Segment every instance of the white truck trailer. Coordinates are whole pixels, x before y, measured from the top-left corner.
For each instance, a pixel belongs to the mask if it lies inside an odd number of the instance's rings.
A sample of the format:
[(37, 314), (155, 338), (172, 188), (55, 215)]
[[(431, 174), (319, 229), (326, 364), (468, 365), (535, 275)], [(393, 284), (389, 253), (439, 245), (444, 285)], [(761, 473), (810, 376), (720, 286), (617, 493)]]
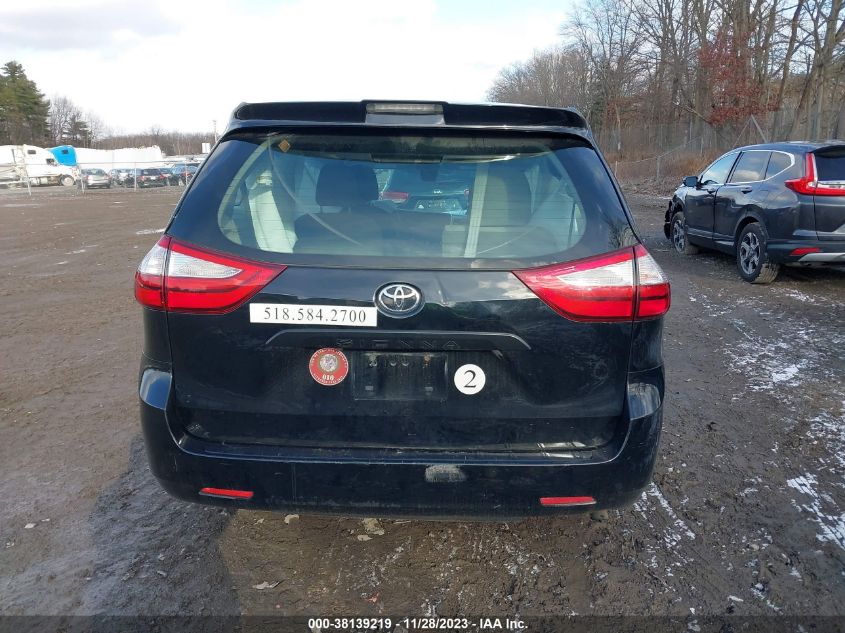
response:
[(56, 160), (54, 155), (46, 149), (30, 145), (0, 145), (0, 185), (25, 184), (29, 181), (32, 186), (60, 184), (66, 186), (71, 186), (75, 184), (78, 176), (75, 168), (59, 164)]

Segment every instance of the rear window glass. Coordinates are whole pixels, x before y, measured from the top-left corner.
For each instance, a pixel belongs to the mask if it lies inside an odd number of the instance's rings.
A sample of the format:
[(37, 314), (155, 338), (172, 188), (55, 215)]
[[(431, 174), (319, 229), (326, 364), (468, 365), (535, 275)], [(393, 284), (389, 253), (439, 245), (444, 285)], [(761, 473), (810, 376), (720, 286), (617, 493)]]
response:
[(579, 139), (473, 135), (400, 135), (370, 131), (364, 134), (245, 133), (220, 143), (179, 208), (170, 233), (199, 243), (235, 252), (262, 251), (288, 263), (343, 260), (353, 265), (355, 258), (382, 258), (396, 265), (455, 266), (479, 265), (488, 267), (501, 260), (522, 261), (528, 265), (582, 257), (611, 250), (634, 242), (631, 229), (605, 168), (595, 151)]
[(792, 165), (792, 161), (789, 155), (775, 150), (771, 155), (766, 172), (766, 178), (769, 178), (780, 173)]
[(845, 148), (837, 151), (820, 153), (819, 151), (815, 155), (815, 162), (819, 181), (836, 181), (845, 182)]
[(763, 180), (770, 153), (765, 151), (747, 151), (742, 153), (730, 178), (731, 183), (753, 182)]

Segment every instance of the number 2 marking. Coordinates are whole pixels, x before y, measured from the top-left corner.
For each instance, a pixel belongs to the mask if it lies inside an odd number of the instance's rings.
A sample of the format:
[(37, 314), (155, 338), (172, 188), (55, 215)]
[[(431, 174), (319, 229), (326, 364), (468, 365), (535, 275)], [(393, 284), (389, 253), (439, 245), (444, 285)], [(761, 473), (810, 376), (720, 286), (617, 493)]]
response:
[(466, 364), (459, 367), (454, 374), (454, 386), (462, 393), (468, 395), (473, 395), (478, 393), (484, 388), (486, 381), (486, 376), (483, 370), (479, 366), (472, 364)]

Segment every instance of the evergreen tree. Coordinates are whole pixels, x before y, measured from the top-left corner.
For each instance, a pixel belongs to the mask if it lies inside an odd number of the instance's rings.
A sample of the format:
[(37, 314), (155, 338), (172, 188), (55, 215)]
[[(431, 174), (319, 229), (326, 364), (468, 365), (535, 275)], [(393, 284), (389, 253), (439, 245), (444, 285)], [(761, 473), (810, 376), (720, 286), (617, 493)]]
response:
[(48, 139), (48, 116), (50, 103), (38, 89), (35, 83), (27, 77), (21, 64), (15, 61), (9, 61), (0, 71), (0, 144), (26, 144), (43, 145)]

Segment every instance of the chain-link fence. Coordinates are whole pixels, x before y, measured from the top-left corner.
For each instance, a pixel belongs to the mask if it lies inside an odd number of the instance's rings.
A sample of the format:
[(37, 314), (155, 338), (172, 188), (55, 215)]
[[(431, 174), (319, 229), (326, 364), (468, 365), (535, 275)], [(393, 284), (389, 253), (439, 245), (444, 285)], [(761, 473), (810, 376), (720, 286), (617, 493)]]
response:
[(680, 177), (694, 173), (698, 173), (709, 160), (714, 152), (710, 149), (705, 149), (704, 138), (700, 136), (653, 156), (631, 160), (622, 160), (617, 156), (611, 155), (609, 159), (617, 178), (623, 182), (636, 180), (653, 179), (657, 181), (668, 178)]
[(4, 188), (26, 188), (31, 196), (33, 188), (55, 186), (84, 194), (92, 190), (118, 188), (134, 190), (175, 187), (185, 187), (191, 181), (199, 166), (199, 160), (186, 160), (176, 161), (164, 159), (155, 161), (91, 162), (80, 162), (73, 166), (59, 165), (35, 165), (22, 160), (2, 167), (4, 177), (0, 183)]
[(824, 140), (845, 138), (845, 107), (828, 112), (826, 118), (815, 112), (798, 119), (794, 108), (785, 107), (780, 110), (751, 115), (736, 122), (714, 126), (700, 119), (668, 122), (657, 125), (645, 121), (640, 125), (624, 125), (619, 129), (597, 130), (596, 137), (620, 180), (626, 183), (646, 180), (659, 182), (699, 173), (713, 160), (732, 148), (753, 144), (791, 140)]
[(93, 189), (119, 187), (136, 190), (166, 187), (185, 187), (192, 179), (199, 165), (199, 161), (165, 161), (130, 162), (106, 164), (102, 163), (77, 163), (76, 183), (79, 190), (83, 192)]

